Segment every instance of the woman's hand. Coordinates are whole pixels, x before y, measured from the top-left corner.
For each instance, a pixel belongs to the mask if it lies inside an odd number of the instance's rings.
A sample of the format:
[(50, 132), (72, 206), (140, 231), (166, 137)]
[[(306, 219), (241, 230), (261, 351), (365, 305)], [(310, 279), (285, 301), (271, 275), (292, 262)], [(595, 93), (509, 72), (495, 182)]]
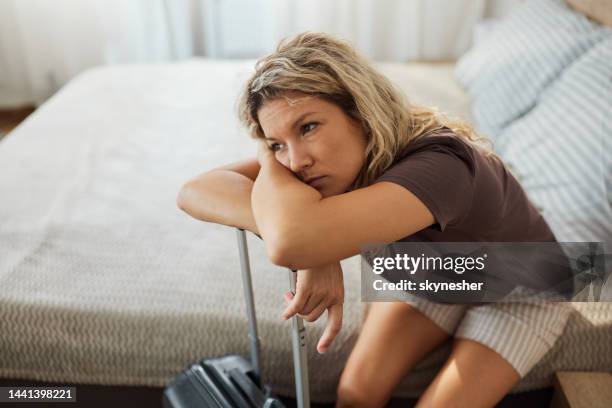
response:
[(343, 306), (344, 296), (343, 275), (340, 262), (336, 262), (331, 264), (311, 269), (297, 271), (296, 294), (289, 292), (285, 293), (285, 299), (288, 305), (283, 314), (283, 319), (288, 319), (297, 314), (305, 320), (311, 322), (316, 321), (327, 308), (328, 314), (328, 321), (323, 334), (318, 343), (317, 347), (318, 353), (324, 353), (332, 343), (342, 326)]

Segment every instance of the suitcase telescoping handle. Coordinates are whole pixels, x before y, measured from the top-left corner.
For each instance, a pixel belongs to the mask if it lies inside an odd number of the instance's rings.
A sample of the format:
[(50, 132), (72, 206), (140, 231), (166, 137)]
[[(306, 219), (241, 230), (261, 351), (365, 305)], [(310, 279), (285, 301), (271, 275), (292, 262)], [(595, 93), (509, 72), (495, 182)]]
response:
[[(258, 335), (250, 267), (246, 237), (244, 229), (236, 228), (244, 292), (248, 317), (249, 337), (251, 353), (251, 359), (254, 370), (262, 384), (260, 354), (260, 341)], [(296, 397), (298, 408), (310, 408), (308, 371), (306, 347), (305, 333), (305, 329), (303, 321), (299, 316), (295, 315), (291, 318), (292, 338), (292, 348), (294, 367), (296, 386)], [(291, 291), (295, 293), (297, 271), (289, 269), (289, 279)]]

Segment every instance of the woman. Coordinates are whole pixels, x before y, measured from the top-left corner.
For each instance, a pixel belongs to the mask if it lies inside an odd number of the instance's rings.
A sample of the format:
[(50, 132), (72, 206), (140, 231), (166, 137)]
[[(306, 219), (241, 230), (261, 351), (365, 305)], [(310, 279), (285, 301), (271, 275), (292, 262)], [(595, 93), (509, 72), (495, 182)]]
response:
[[(478, 138), (468, 124), (443, 117), (431, 109), (410, 105), (394, 87), (347, 44), (324, 34), (306, 32), (280, 43), (275, 52), (259, 61), (240, 98), (239, 117), (259, 143), (258, 158), (222, 166), (188, 181), (179, 194), (178, 205), (197, 219), (245, 228), (262, 236), (268, 256), (276, 264), (299, 270), (296, 294), (285, 294), (288, 306), (283, 315), (286, 319), (297, 313), (308, 321), (317, 320), (327, 309), (329, 322), (317, 347), (320, 353), (327, 350), (342, 325), (343, 284), (340, 260), (360, 253), (362, 244), (405, 240), (448, 241), (555, 241), (553, 234), (514, 178), (497, 157), (478, 143)], [(473, 306), (438, 304), (416, 297), (408, 303), (372, 303), (360, 335), (339, 381), (337, 406), (384, 406), (395, 388), (420, 359), (450, 337), (455, 337), (451, 356), (421, 398), (418, 406), (439, 407), (489, 407), (495, 405), (533, 366), (554, 343), (566, 324), (567, 309), (557, 304), (494, 304)]]

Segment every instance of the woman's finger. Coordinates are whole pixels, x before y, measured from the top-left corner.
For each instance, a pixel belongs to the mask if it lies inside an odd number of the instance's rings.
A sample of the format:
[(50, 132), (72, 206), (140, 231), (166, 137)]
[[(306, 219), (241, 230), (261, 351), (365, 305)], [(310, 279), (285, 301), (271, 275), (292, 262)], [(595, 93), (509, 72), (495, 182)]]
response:
[(308, 314), (300, 314), (301, 317), (305, 320), (309, 322), (313, 322), (319, 319), (319, 318), (325, 311), (327, 307), (327, 305), (323, 302), (318, 305)]
[[(309, 314), (322, 303), (323, 303), (324, 297), (325, 296), (317, 296), (311, 295), (306, 303), (302, 309), (297, 312), (300, 315), (305, 316)], [(324, 304), (324, 310), (327, 305), (328, 304)]]
[(289, 305), (285, 310), (282, 315), (282, 319), (286, 320), (290, 318), (301, 310), (308, 299), (308, 295), (303, 294), (304, 291), (298, 291), (294, 296)]
[(342, 326), (343, 306), (341, 303), (332, 305), (328, 309), (328, 319), (326, 327), (323, 334), (318, 343), (317, 347), (318, 353), (325, 353), (339, 332)]
[(287, 308), (293, 298), (294, 297), (292, 292), (286, 292), (283, 297), (284, 301), (284, 305), (286, 309)]

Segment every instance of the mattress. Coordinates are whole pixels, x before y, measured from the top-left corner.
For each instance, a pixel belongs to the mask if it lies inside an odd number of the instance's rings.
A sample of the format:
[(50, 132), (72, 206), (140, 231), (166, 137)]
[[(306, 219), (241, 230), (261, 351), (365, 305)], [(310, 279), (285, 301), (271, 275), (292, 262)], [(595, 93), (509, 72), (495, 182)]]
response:
[[(190, 363), (203, 357), (237, 353), (248, 354), (247, 328), (234, 229), (191, 219), (176, 207), (176, 196), (183, 182), (201, 172), (232, 161), (255, 156), (256, 147), (235, 119), (236, 99), (241, 86), (253, 68), (253, 61), (231, 61), (196, 59), (170, 64), (110, 66), (92, 69), (73, 79), (0, 143), (0, 377), (71, 383), (164, 386)], [(280, 395), (294, 395), (290, 324), (279, 318), (284, 308), (283, 295), (289, 284), (286, 270), (268, 262), (261, 240), (247, 233), (253, 271), (256, 306), (261, 340), (264, 378)], [(557, 369), (612, 369), (612, 319), (609, 304), (577, 303), (565, 335), (544, 359), (513, 391), (517, 392), (549, 385)], [(364, 306), (360, 299), (359, 256), (343, 260), (346, 294), (343, 329), (328, 352), (319, 356), (314, 347), (324, 328), (324, 320), (306, 324), (312, 400), (332, 401), (339, 375), (358, 334)], [(451, 64), (400, 64), (380, 62), (376, 66), (406, 92), (413, 102), (431, 105), (460, 116), (469, 117), (469, 101), (455, 83)], [(416, 397), (429, 383), (449, 352), (449, 343), (429, 355), (402, 383), (395, 395)]]

